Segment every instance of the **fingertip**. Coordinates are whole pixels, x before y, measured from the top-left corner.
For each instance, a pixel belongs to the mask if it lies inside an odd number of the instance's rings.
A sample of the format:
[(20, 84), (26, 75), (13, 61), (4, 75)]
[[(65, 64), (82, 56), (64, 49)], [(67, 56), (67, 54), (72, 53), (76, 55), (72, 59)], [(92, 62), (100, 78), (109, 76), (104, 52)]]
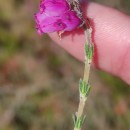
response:
[[(120, 77), (121, 78), (129, 84), (130, 84), (130, 76), (128, 72), (130, 72), (130, 44), (130, 18), (126, 15), (114, 9), (107, 7), (94, 3), (90, 3), (86, 9), (84, 10), (89, 18), (92, 19), (93, 23), (93, 31), (94, 29), (93, 39), (95, 47), (94, 56), (94, 62), (97, 67)], [(80, 60), (84, 61), (84, 51), (83, 46), (84, 48), (85, 38), (83, 33), (84, 32), (79, 29), (75, 31), (70, 33), (66, 33), (64, 34), (62, 39), (60, 41), (57, 33), (53, 33), (49, 36), (57, 43), (71, 54)]]

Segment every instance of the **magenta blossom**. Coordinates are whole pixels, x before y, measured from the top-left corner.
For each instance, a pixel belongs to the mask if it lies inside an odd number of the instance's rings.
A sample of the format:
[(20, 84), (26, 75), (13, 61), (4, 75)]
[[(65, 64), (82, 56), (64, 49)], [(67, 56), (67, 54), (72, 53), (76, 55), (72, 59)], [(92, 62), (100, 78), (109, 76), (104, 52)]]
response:
[(65, 0), (43, 0), (45, 1), (41, 1), (40, 6), (40, 11), (35, 16), (35, 20), (37, 25), (38, 33), (40, 34), (44, 33), (48, 33), (58, 31), (71, 31), (78, 27), (82, 22), (82, 20), (78, 17), (76, 12), (72, 10), (69, 3)]
[(67, 0), (43, 0), (45, 1), (41, 1), (40, 6), (40, 12), (47, 15), (52, 16), (58, 16), (64, 13), (70, 9), (69, 4), (65, 1)]

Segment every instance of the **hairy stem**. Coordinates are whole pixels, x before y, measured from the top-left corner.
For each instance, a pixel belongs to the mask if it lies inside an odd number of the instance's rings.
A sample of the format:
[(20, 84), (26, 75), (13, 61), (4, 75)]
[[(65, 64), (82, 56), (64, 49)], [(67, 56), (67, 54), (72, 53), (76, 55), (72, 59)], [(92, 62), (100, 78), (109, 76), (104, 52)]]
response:
[[(85, 105), (85, 101), (86, 102), (89, 91), (90, 88), (89, 83), (90, 70), (91, 64), (93, 53), (93, 46), (91, 38), (92, 29), (91, 26), (88, 30), (85, 24), (83, 26), (85, 37), (86, 40), (84, 49), (85, 51), (85, 65), (84, 72), (84, 76), (82, 82), (84, 83), (79, 87), (84, 87), (85, 85), (85, 89), (83, 88), (85, 91), (82, 91), (81, 89), (80, 94), (79, 103), (78, 110), (76, 114), (76, 117), (75, 122), (77, 123), (75, 126), (74, 130), (81, 130), (81, 126), (82, 126), (85, 115), (83, 118), (83, 113)], [(79, 123), (81, 124), (78, 125), (78, 122)], [(91, 52), (92, 56), (90, 54)], [(78, 121), (81, 120), (81, 122)]]

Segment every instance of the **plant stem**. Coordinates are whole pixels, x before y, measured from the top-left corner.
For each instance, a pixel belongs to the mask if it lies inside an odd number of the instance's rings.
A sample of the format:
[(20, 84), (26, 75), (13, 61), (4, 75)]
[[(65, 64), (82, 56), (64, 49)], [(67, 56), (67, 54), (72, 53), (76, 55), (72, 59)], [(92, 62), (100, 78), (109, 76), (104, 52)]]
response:
[[(89, 79), (90, 71), (91, 62), (92, 58), (91, 60), (87, 62), (88, 59), (86, 53), (85, 55), (85, 64), (84, 75), (83, 79), (87, 84), (89, 81)], [(88, 30), (85, 23), (83, 27), (84, 31), (85, 39), (86, 40), (85, 44), (92, 46), (93, 46), (91, 38), (92, 39), (91, 37), (92, 31), (91, 25), (89, 29)], [(85, 48), (84, 49), (85, 51)]]
[[(87, 54), (84, 46), (85, 54), (85, 63), (84, 74), (83, 81), (81, 82), (85, 83), (87, 90), (88, 88), (89, 83), (90, 69), (91, 65), (92, 57), (90, 58), (89, 59), (88, 54), (91, 50), (92, 48), (93, 50), (93, 46), (91, 38), (92, 29), (91, 26), (88, 30), (87, 28), (85, 24), (83, 26), (86, 42), (85, 43), (85, 47), (87, 44), (88, 50)], [(85, 95), (81, 92), (80, 91), (80, 96), (78, 110), (75, 116), (76, 116), (76, 121), (78, 125), (78, 121), (79, 119), (81, 120), (81, 124), (77, 127), (77, 126), (76, 124), (74, 130), (81, 130), (81, 127), (84, 119), (83, 118), (85, 117), (82, 117), (85, 105), (86, 100), (87, 100), (88, 92), (86, 93), (87, 95)], [(93, 53), (92, 54), (93, 56)]]

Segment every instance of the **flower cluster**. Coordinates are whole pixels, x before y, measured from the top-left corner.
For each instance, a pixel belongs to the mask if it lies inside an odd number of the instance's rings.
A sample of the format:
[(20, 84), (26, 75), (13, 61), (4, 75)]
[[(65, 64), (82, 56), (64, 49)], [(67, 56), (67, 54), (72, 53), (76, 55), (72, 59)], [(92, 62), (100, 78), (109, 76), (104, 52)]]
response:
[(35, 15), (35, 20), (37, 25), (38, 33), (40, 34), (44, 33), (48, 33), (58, 31), (71, 31), (78, 27), (82, 22), (82, 21), (77, 15), (76, 11), (72, 10), (69, 2), (65, 0), (42, 0), (40, 4), (40, 8), (38, 13), (36, 14)]

